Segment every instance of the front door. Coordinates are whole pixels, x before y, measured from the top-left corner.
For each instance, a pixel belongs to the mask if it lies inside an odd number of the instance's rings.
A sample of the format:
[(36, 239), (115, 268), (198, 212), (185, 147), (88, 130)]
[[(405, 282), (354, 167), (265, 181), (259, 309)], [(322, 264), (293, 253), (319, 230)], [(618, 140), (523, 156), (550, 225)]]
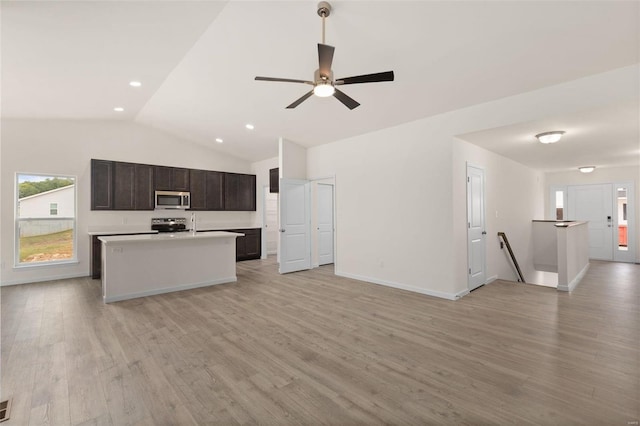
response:
[(305, 180), (281, 179), (279, 191), (280, 207), (280, 257), (279, 270), (280, 274), (302, 270), (311, 269), (310, 220), (310, 201), (309, 182)]
[(613, 260), (613, 228), (614, 222), (613, 213), (612, 190), (613, 192), (612, 184), (600, 184), (596, 185), (580, 185), (568, 187), (568, 203), (567, 216), (569, 220), (588, 221), (589, 237), (589, 257), (592, 259), (607, 260)]
[(474, 166), (467, 165), (467, 211), (468, 233), (468, 287), (470, 291), (486, 283), (486, 273), (485, 220), (484, 177), (484, 170)]
[(334, 260), (334, 232), (333, 209), (333, 185), (319, 183), (317, 186), (317, 210), (318, 252), (318, 261), (319, 265), (333, 264)]

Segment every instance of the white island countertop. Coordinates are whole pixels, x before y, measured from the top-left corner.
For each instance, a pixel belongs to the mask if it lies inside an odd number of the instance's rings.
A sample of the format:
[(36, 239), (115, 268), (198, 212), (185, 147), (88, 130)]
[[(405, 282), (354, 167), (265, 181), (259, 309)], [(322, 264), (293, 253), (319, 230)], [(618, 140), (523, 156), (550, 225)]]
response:
[(223, 238), (227, 238), (232, 236), (239, 237), (244, 236), (244, 234), (224, 231), (218, 231), (200, 232), (194, 233), (190, 231), (185, 232), (169, 233), (142, 234), (132, 235), (124, 235), (102, 236), (98, 237), (99, 240), (108, 245), (109, 243), (146, 242), (163, 242), (173, 240), (179, 241), (200, 239)]

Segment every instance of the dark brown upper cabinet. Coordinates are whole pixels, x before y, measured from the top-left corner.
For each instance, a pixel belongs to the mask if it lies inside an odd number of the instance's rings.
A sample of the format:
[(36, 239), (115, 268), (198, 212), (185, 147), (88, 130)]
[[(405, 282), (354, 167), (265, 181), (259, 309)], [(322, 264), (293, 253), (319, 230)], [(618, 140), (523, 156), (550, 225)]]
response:
[(269, 184), (270, 192), (273, 193), (279, 193), (279, 168), (274, 168), (269, 170)]
[(114, 162), (114, 210), (153, 210), (155, 206), (154, 199), (154, 167), (150, 165), (138, 164), (122, 162)]
[(91, 210), (110, 210), (114, 208), (113, 193), (113, 183), (114, 165), (112, 161), (99, 160), (93, 159), (91, 161)]
[(114, 162), (114, 210), (135, 210), (135, 192), (134, 188), (135, 184), (135, 164), (131, 163), (118, 162)]
[(225, 210), (225, 173), (214, 171), (207, 171), (206, 176), (206, 210)]
[(135, 164), (135, 181), (134, 190), (135, 210), (154, 210), (155, 206), (154, 177), (154, 166), (142, 164)]
[(190, 208), (192, 210), (206, 210), (206, 175), (207, 171), (203, 170), (190, 170), (190, 195), (191, 193)]
[(205, 170), (198, 170), (123, 162), (91, 159), (91, 210), (153, 210), (155, 206), (154, 194), (156, 190), (191, 191), (191, 210), (226, 211), (256, 211), (256, 175), (229, 173)]
[(225, 201), (224, 192), (224, 181), (225, 173), (221, 172), (200, 170), (190, 170), (190, 176), (191, 210), (224, 210)]
[(155, 166), (155, 190), (178, 191), (190, 191), (190, 169), (161, 166)]
[(231, 173), (225, 173), (225, 210), (232, 211), (256, 211), (256, 176), (252, 175)]

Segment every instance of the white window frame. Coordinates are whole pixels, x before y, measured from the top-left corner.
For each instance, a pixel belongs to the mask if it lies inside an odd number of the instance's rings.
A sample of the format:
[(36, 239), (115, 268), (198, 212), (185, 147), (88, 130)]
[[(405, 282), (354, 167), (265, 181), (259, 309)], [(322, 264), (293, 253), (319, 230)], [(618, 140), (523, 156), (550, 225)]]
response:
[[(52, 216), (58, 216), (58, 203), (49, 203), (49, 215)], [(55, 210), (55, 214), (54, 212)]]
[[(48, 266), (78, 263), (77, 252), (77, 186), (78, 180), (77, 176), (54, 173), (44, 173), (16, 172), (14, 178), (14, 268), (16, 269), (45, 267)], [(65, 219), (72, 220), (73, 232), (73, 249), (72, 258), (68, 259), (44, 261), (40, 262), (20, 262), (20, 222), (37, 219), (42, 220), (47, 218), (20, 218), (19, 209), (19, 176), (23, 175), (73, 179), (74, 183), (74, 205), (73, 209), (74, 217), (67, 217), (55, 216), (55, 220)]]

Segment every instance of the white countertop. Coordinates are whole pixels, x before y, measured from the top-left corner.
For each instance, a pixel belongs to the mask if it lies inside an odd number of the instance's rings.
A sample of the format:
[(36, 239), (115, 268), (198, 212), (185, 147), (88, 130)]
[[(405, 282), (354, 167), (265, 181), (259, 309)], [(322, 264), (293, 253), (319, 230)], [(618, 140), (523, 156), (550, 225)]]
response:
[[(159, 232), (157, 231), (150, 230), (150, 226), (105, 226), (103, 227), (89, 228), (87, 234), (91, 236), (108, 235), (144, 234), (156, 234)], [(203, 232), (218, 231), (238, 229), (252, 229), (261, 228), (261, 226), (251, 225), (247, 225), (227, 224), (219, 225), (204, 223), (201, 225), (197, 224), (197, 232)]]
[(101, 241), (106, 244), (113, 243), (138, 242), (145, 241), (167, 241), (172, 240), (185, 241), (197, 239), (222, 238), (239, 237), (245, 234), (222, 231), (216, 232), (201, 232), (195, 233), (189, 232), (167, 233), (146, 234), (130, 235), (124, 235), (102, 236), (98, 238)]

